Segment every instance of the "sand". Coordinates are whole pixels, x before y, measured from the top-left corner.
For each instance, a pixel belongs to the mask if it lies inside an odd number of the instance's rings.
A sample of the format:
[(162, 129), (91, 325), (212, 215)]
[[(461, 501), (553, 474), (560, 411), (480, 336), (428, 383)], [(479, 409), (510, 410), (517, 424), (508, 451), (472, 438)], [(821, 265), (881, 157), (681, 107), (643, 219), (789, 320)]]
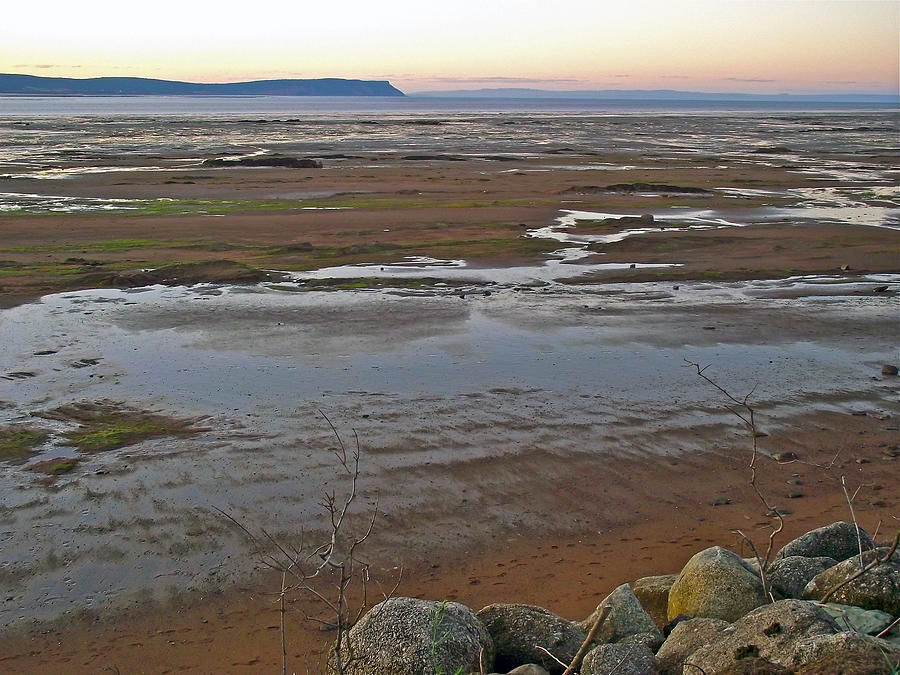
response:
[[(662, 169), (590, 169), (590, 164), (637, 165), (645, 158), (628, 154), (529, 156), (512, 162), (403, 160), (401, 152), (379, 156), (377, 167), (363, 162), (334, 162), (325, 170), (190, 169), (89, 174), (61, 181), (0, 178), (0, 190), (110, 199), (181, 199), (177, 207), (143, 204), (136, 212), (2, 216), (0, 307), (16, 307), (50, 293), (94, 287), (124, 271), (176, 262), (230, 260), (261, 269), (298, 271), (365, 262), (390, 263), (410, 255), (467, 260), (473, 269), (540, 266), (559, 242), (521, 235), (553, 225), (569, 210), (621, 215), (663, 214), (679, 207), (737, 224), (707, 229), (668, 227), (610, 242), (586, 241), (592, 255), (573, 262), (573, 269), (600, 261), (622, 263), (625, 269), (595, 270), (575, 283), (665, 281), (667, 285), (736, 279), (785, 279), (800, 274), (832, 275), (860, 285), (856, 292), (869, 307), (876, 281), (864, 275), (900, 273), (897, 231), (861, 222), (834, 222), (803, 202), (797, 191), (839, 188), (845, 183), (762, 162), (720, 167), (708, 157), (679, 156)], [(488, 455), (446, 464), (441, 471), (399, 463), (379, 480), (403, 479), (416, 492), (415, 508), (404, 510), (399, 497), (377, 525), (368, 552), (376, 578), (388, 587), (402, 565), (400, 594), (461, 601), (476, 609), (496, 601), (536, 603), (571, 619), (583, 619), (615, 586), (646, 575), (676, 572), (693, 553), (715, 543), (742, 550), (735, 528), (762, 542), (770, 520), (748, 486), (748, 441), (742, 428), (719, 409), (714, 423), (682, 426), (676, 434), (650, 420), (625, 419), (602, 430), (609, 453), (575, 452), (562, 440), (548, 441), (549, 450), (493, 460)], [(77, 612), (55, 622), (21, 623), (0, 636), (0, 668), (5, 672), (255, 672), (280, 668), (279, 617), (274, 599), (277, 579), (250, 574), (255, 562), (244, 547), (248, 575), (161, 602), (137, 601), (114, 612)], [(821, 399), (767, 400), (780, 414), (761, 443), (763, 491), (789, 513), (779, 545), (805, 530), (849, 517), (839, 477), (861, 487), (857, 507), (863, 527), (885, 539), (896, 527), (898, 430), (894, 382), (880, 377), (874, 361), (863, 377), (879, 379)], [(690, 344), (767, 345), (768, 336), (795, 330), (796, 315), (773, 312), (666, 314), (648, 308), (628, 314), (621, 345), (639, 343), (644, 311), (672, 328), (672, 344), (657, 334), (660, 347)], [(810, 344), (859, 344), (880, 354), (897, 340), (886, 310), (877, 316), (804, 326)], [(332, 636), (303, 621), (303, 613), (325, 617), (308, 598), (291, 598), (287, 637), (290, 666), (300, 672), (316, 663)], [(513, 427), (491, 428), (491, 413), (456, 412), (451, 432), (460, 446), (513, 432)], [(444, 306), (419, 316), (403, 339), (452, 333), (446, 326), (465, 323), (469, 314)], [(636, 182), (692, 186), (712, 191), (703, 195), (618, 194), (582, 188)], [(397, 335), (378, 331), (384, 316), (375, 311), (354, 316), (368, 340), (384, 345)], [(178, 316), (157, 314), (127, 327), (134, 332), (177, 329)], [(538, 438), (542, 427), (560, 423), (550, 405), (514, 433)], [(809, 297), (809, 289), (792, 284), (760, 290), (787, 300)], [(565, 316), (577, 326), (604, 296), (597, 294), (579, 315), (572, 300)], [(507, 391), (502, 400), (516, 406), (517, 419), (528, 415), (527, 396)], [(525, 314), (534, 322), (557, 320), (534, 299)], [(394, 415), (416, 415), (412, 400), (384, 407)], [(573, 231), (609, 235), (629, 228), (613, 224)], [(877, 221), (879, 202), (873, 199), (854, 214)], [(323, 317), (311, 341), (328, 339), (331, 315)], [(771, 454), (794, 451), (801, 461), (779, 465)], [(717, 189), (750, 187), (770, 191), (735, 196)], [(633, 263), (679, 264), (664, 268), (627, 267)], [(659, 417), (677, 416), (676, 400)], [(253, 341), (234, 325), (234, 340)], [(480, 293), (486, 285), (472, 282), (465, 290)], [(594, 432), (577, 429), (574, 440)], [(285, 317), (267, 313), (270, 324)]]

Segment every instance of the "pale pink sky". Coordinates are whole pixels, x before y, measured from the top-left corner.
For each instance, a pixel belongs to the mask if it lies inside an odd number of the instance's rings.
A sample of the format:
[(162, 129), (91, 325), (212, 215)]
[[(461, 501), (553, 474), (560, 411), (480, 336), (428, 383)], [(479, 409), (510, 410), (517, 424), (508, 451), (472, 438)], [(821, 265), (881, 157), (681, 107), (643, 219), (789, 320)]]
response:
[(600, 0), (457, 0), (451, 3), (424, 3), (419, 0), (346, 0), (330, 3), (276, 0), (256, 5), (162, 0), (151, 3), (126, 3), (119, 0), (38, 0), (8, 3), (0, 27), (0, 71), (72, 77), (123, 75), (210, 82), (290, 77), (340, 77), (389, 80), (405, 91), (489, 87), (535, 87), (551, 89), (655, 88), (747, 92), (897, 92), (900, 87), (900, 4), (895, 0), (783, 0), (771, 1), (687, 0), (607, 2)]

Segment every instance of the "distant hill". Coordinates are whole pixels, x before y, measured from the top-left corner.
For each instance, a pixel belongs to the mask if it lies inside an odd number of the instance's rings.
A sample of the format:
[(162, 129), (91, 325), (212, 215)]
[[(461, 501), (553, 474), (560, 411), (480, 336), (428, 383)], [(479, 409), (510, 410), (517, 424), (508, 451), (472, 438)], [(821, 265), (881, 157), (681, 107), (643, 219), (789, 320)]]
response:
[(644, 101), (709, 101), (758, 102), (769, 101), (802, 102), (869, 103), (900, 104), (900, 96), (887, 94), (854, 93), (850, 94), (815, 94), (811, 95), (791, 94), (762, 94), (697, 92), (673, 90), (549, 90), (522, 88), (485, 88), (470, 90), (435, 91), (412, 92), (410, 96), (425, 97), (499, 98), (539, 98), (595, 100)]
[(42, 96), (138, 96), (145, 95), (234, 96), (360, 96), (403, 97), (403, 93), (386, 81), (351, 80), (334, 78), (316, 79), (284, 79), (212, 84), (129, 77), (105, 77), (84, 79), (43, 77), (18, 74), (0, 74), (0, 94)]

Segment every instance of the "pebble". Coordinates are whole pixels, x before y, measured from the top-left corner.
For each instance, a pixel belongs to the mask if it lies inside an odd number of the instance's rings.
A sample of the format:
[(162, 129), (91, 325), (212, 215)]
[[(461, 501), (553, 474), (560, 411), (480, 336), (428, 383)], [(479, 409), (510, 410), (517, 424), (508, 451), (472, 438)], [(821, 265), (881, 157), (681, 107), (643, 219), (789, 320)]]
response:
[(799, 458), (795, 453), (791, 452), (781, 452), (773, 454), (773, 457), (776, 461), (782, 463), (795, 461)]
[(865, 458), (858, 458), (855, 460), (857, 464), (865, 464), (870, 463), (870, 460), (869, 460)]
[(801, 498), (805, 496), (804, 493), (800, 492), (791, 492), (786, 496), (790, 499), (796, 499)]
[(718, 506), (727, 505), (731, 504), (731, 500), (729, 498), (723, 497), (719, 497), (711, 504), (714, 506)]
[(883, 364), (881, 371), (883, 375), (894, 376), (898, 375), (898, 366), (891, 364)]

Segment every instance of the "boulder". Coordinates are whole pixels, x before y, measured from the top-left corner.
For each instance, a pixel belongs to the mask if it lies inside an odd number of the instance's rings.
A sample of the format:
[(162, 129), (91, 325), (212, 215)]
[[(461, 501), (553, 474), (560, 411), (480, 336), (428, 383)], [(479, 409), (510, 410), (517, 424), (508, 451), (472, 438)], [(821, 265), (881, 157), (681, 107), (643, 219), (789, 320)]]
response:
[(696, 650), (713, 642), (717, 639), (718, 634), (731, 624), (718, 619), (697, 618), (679, 622), (669, 635), (659, 650), (656, 655), (659, 670), (662, 675), (681, 675), (683, 665)]
[(658, 629), (662, 630), (668, 621), (667, 611), (669, 590), (676, 580), (677, 574), (646, 577), (636, 580), (632, 586), (632, 590), (643, 608), (647, 612)]
[(548, 671), (542, 667), (536, 664), (526, 664), (515, 668), (507, 673), (507, 675), (549, 675)]
[(792, 599), (788, 599), (758, 608), (718, 633), (714, 641), (698, 649), (687, 659), (686, 664), (694, 665), (706, 673), (721, 673), (742, 659), (762, 658), (772, 663), (786, 668), (796, 665), (798, 649), (812, 638), (838, 632), (838, 628), (826, 612), (812, 603)]
[(857, 537), (857, 526), (851, 523), (840, 521), (810, 531), (793, 540), (784, 546), (776, 555), (776, 559), (792, 556), (817, 557), (829, 557), (839, 562), (859, 554), (859, 542), (861, 539), (863, 550), (875, 548), (871, 536), (859, 527), (859, 541)]
[[(829, 599), (834, 602), (863, 608), (880, 610), (895, 616), (900, 615), (900, 552), (896, 552), (889, 560), (870, 569), (860, 577), (838, 589)], [(860, 570), (859, 556), (848, 559), (824, 571), (812, 579), (804, 590), (803, 597), (812, 600), (822, 600), (828, 591)], [(889, 549), (878, 549), (865, 552), (863, 556), (863, 564), (867, 564), (876, 556), (884, 557)]]
[(578, 625), (585, 634), (589, 632), (600, 612), (607, 606), (611, 608), (609, 614), (597, 633), (595, 641), (599, 643), (617, 643), (636, 636), (642, 636), (629, 642), (646, 644), (654, 652), (662, 642), (662, 635), (650, 616), (644, 609), (628, 583), (618, 587), (603, 600), (592, 614)]
[(601, 644), (588, 653), (584, 660), (580, 671), (581, 675), (610, 675), (614, 673), (618, 675), (657, 675), (659, 671), (652, 651), (645, 645)]
[(695, 554), (684, 567), (669, 592), (668, 615), (670, 619), (682, 614), (695, 617), (717, 618), (727, 621), (734, 621), (767, 602), (759, 577), (748, 567), (740, 557), (728, 550), (715, 546)]
[(784, 558), (776, 559), (769, 568), (767, 576), (771, 588), (786, 598), (801, 598), (807, 585), (816, 575), (837, 564), (835, 559), (827, 557), (788, 556)]
[(885, 612), (878, 610), (866, 610), (856, 606), (833, 603), (825, 603), (820, 605), (832, 618), (841, 630), (855, 632), (863, 634), (876, 635), (880, 633), (892, 623), (893, 617)]
[[(456, 673), (460, 667), (465, 672), (481, 672), (482, 663), (487, 671), (494, 667), (494, 644), (486, 628), (470, 609), (458, 603), (441, 603), (405, 597), (393, 597), (373, 607), (352, 627), (342, 644), (342, 660), (347, 658), (348, 644), (357, 660), (343, 666), (346, 675), (420, 675), (425, 672)], [(336, 642), (329, 651), (327, 673), (337, 673)]]
[(717, 675), (793, 675), (793, 670), (779, 666), (764, 658), (745, 658), (731, 664)]
[(496, 649), (496, 669), (506, 671), (524, 664), (538, 664), (552, 673), (562, 673), (565, 669), (536, 647), (541, 646), (563, 662), (570, 663), (585, 640), (586, 636), (575, 623), (570, 622), (543, 608), (519, 604), (492, 604), (480, 610), (476, 615), (488, 630)]
[(884, 640), (850, 631), (818, 636), (805, 642), (800, 647), (795, 658), (795, 672), (799, 675), (874, 675), (879, 674), (894, 675), (900, 667), (900, 648)]

